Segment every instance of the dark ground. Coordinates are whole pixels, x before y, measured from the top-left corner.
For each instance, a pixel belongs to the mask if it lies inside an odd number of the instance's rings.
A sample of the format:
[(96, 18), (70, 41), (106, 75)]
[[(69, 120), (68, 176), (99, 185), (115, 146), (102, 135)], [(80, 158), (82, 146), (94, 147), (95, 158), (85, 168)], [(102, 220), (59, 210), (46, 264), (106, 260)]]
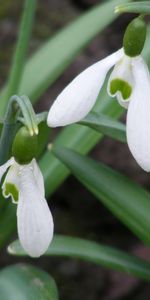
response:
[[(55, 232), (60, 233), (88, 238), (111, 245), (138, 255), (147, 259), (150, 259), (150, 250), (143, 246), (139, 240), (107, 210), (72, 176), (57, 190), (51, 200), (52, 210), (55, 222)], [(111, 270), (107, 270), (92, 264), (71, 259), (51, 258), (44, 258), (34, 261), (28, 258), (25, 261), (35, 264), (46, 270), (54, 276), (58, 286), (61, 300), (81, 300), (84, 298), (87, 300), (119, 300), (130, 299), (142, 300), (150, 299), (150, 288), (149, 284), (142, 281), (120, 273)], [(93, 41), (90, 45), (75, 61), (66, 71), (62, 77), (48, 90), (42, 98), (40, 104), (37, 109), (49, 109), (49, 99), (53, 99), (70, 80), (83, 69), (97, 60), (120, 47), (122, 37), (122, 33), (129, 20), (129, 16), (123, 16), (96, 38)], [(36, 24), (34, 27), (33, 36), (30, 46), (30, 53), (37, 48), (56, 31), (87, 9), (92, 4), (101, 2), (96, 0), (49, 0), (37, 1), (39, 2), (37, 13)], [(14, 43), (17, 35), (18, 21), (18, 16), (21, 13), (22, 1), (16, 0), (13, 1), (9, 0), (6, 1), (0, 0), (0, 84), (2, 85), (7, 77)], [(149, 176), (140, 169), (132, 158), (127, 147), (106, 137), (92, 152), (92, 157), (103, 162), (112, 167), (128, 175), (141, 184), (149, 189)], [(4, 252), (1, 257), (0, 262), (1, 267), (14, 263), (14, 258), (8, 256)], [(16, 259), (15, 261), (20, 261), (20, 259)]]

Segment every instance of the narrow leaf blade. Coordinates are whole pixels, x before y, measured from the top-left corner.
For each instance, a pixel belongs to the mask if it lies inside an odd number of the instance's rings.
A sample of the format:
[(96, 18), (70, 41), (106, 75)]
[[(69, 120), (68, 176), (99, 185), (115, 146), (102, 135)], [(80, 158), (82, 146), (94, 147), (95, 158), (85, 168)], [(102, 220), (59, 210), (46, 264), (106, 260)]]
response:
[(106, 115), (102, 114), (99, 114), (95, 112), (92, 112), (88, 114), (88, 116), (83, 119), (79, 124), (87, 126), (99, 132), (109, 136), (120, 141), (125, 143), (126, 141), (126, 128), (124, 124), (111, 118)]
[[(150, 263), (139, 258), (128, 254), (124, 252), (111, 247), (110, 247), (90, 241), (78, 238), (58, 235), (55, 236), (52, 243), (48, 249), (45, 255), (48, 256), (61, 256), (77, 258), (83, 260), (91, 262), (96, 264), (132, 275), (142, 278), (146, 280), (150, 280)], [(21, 255), (25, 256), (26, 254), (20, 244), (18, 240), (11, 244), (8, 248), (9, 253), (13, 255)]]
[(116, 6), (115, 11), (117, 13), (133, 13), (146, 14), (150, 14), (150, 3), (147, 2), (149, 1), (142, 1), (144, 2), (140, 2), (128, 3)]
[(150, 219), (149, 215), (150, 207), (150, 193), (149, 193), (131, 180), (127, 177), (102, 164), (68, 149), (54, 146), (53, 152), (57, 158), (61, 160), (80, 181), (108, 208), (142, 240), (146, 243), (150, 245), (150, 237), (149, 233), (150, 229)]

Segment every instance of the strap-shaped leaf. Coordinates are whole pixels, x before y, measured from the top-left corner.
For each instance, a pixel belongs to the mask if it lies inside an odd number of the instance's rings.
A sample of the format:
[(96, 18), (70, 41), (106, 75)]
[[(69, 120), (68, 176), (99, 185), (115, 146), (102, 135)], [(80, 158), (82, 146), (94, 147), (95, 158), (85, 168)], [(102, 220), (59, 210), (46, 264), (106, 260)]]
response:
[(116, 6), (115, 11), (117, 13), (131, 13), (146, 14), (144, 15), (150, 14), (150, 5), (149, 0), (148, 1), (144, 1), (131, 3), (124, 4)]
[(38, 126), (39, 130), (38, 139), (38, 150), (37, 157), (39, 158), (42, 154), (46, 148), (49, 140), (49, 138), (51, 131), (50, 129), (45, 122), (41, 122)]
[(45, 272), (35, 267), (29, 265), (21, 264), (19, 265), (15, 265), (8, 267), (4, 268), (0, 273), (0, 298), (3, 300), (26, 300), (24, 299), (33, 300), (33, 299), (40, 300), (58, 300), (58, 295), (57, 288), (55, 282), (52, 277)]
[[(81, 50), (100, 32), (114, 20), (117, 16), (114, 12), (114, 8), (117, 4), (130, 2), (126, 0), (113, 0), (97, 6), (87, 12), (62, 30), (52, 38), (30, 58), (25, 67), (20, 85), (19, 93), (20, 95), (25, 94), (34, 101), (38, 99), (42, 94), (63, 72), (69, 65)], [(1, 94), (1, 103), (0, 116), (3, 116), (7, 103), (3, 100), (3, 96)]]
[(149, 214), (150, 210), (150, 194), (145, 190), (131, 180), (127, 177), (102, 164), (87, 157), (85, 157), (71, 150), (65, 148), (59, 147), (54, 147), (53, 152), (71, 171), (99, 200), (103, 202), (103, 204), (111, 210), (114, 215), (115, 215), (123, 222), (142, 240), (148, 244), (150, 244), (150, 218)]
[[(142, 278), (150, 281), (150, 263), (139, 258), (128, 254), (122, 251), (118, 250), (114, 248), (99, 244), (95, 242), (90, 241), (78, 238), (58, 235), (55, 235), (54, 239), (53, 239), (52, 243), (45, 254), (45, 255), (49, 256), (61, 256), (78, 258), (87, 261), (109, 268)], [(13, 255), (26, 255), (18, 240), (11, 244), (8, 248), (9, 253)]]
[(88, 114), (88, 116), (83, 119), (80, 123), (81, 124), (89, 127), (99, 132), (109, 136), (120, 141), (125, 143), (126, 141), (126, 128), (124, 124), (111, 118), (106, 115), (102, 114), (99, 114), (95, 112), (92, 112)]

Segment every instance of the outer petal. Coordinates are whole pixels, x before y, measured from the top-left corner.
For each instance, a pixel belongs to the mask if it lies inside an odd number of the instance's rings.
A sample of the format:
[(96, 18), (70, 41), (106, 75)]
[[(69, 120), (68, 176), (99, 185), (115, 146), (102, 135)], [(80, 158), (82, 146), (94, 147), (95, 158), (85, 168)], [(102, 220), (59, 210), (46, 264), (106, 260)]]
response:
[(46, 201), (41, 192), (34, 177), (33, 169), (27, 166), (20, 167), (20, 184), (21, 182), (20, 190), (20, 194), (18, 206), (17, 211), (17, 216), (18, 232), (20, 241), (23, 247), (28, 254), (33, 257), (38, 257), (42, 255), (47, 249), (52, 239), (53, 235), (53, 221), (52, 216)]
[(149, 72), (147, 66), (140, 55), (139, 57), (132, 59), (132, 63), (133, 73), (135, 81), (135, 85), (134, 90), (132, 94), (131, 99), (128, 110), (127, 117), (127, 137), (128, 145), (132, 154), (138, 163), (145, 171), (150, 172), (150, 77)]
[(121, 80), (127, 84), (132, 89), (133, 89), (134, 83), (131, 64), (132, 59), (124, 54), (124, 55), (121, 59), (115, 66), (113, 71), (112, 72), (108, 82), (107, 90), (108, 94), (112, 97), (117, 97), (119, 104), (125, 108), (128, 108), (130, 97), (127, 97), (125, 100), (124, 98), (121, 91), (119, 89), (114, 93), (111, 92), (111, 88), (110, 87), (113, 80)]
[(34, 177), (37, 183), (38, 187), (40, 190), (43, 197), (44, 197), (45, 193), (44, 181), (43, 176), (39, 167), (35, 159), (33, 159), (31, 163), (31, 165), (33, 168)]
[(6, 176), (2, 186), (3, 195), (6, 199), (7, 198), (11, 197), (13, 203), (17, 203), (18, 202), (19, 192), (19, 186), (20, 188), (19, 179), (19, 164), (14, 161), (14, 163), (9, 169)]
[(123, 54), (123, 50), (122, 49), (118, 51), (91, 66), (77, 76), (61, 93), (57, 98), (50, 110), (48, 116), (47, 122), (50, 127), (64, 126), (79, 121), (87, 115), (94, 105), (97, 97), (105, 79), (105, 77), (109, 69), (121, 58)]
[(8, 168), (14, 163), (14, 158), (10, 158), (12, 159), (9, 159), (6, 163), (1, 166), (0, 167), (0, 182), (2, 178), (2, 176), (3, 176), (7, 169)]

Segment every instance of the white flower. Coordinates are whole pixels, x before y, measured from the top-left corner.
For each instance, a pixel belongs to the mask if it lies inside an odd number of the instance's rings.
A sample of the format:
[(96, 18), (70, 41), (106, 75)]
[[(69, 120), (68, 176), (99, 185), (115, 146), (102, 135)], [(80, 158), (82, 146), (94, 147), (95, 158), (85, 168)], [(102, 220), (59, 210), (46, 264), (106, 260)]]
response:
[(120, 60), (123, 55), (123, 50), (121, 49), (102, 60), (94, 64), (78, 75), (60, 94), (52, 106), (49, 112), (47, 122), (50, 127), (64, 126), (73, 123), (77, 122), (84, 118), (90, 111), (94, 105), (96, 101), (96, 99), (103, 84), (107, 73), (110, 69), (116, 62)]
[(11, 197), (13, 202), (17, 204), (17, 221), (18, 233), (20, 241), (22, 246), (29, 255), (33, 257), (38, 257), (42, 255), (47, 249), (52, 239), (53, 235), (53, 221), (52, 216), (44, 196), (44, 183), (42, 174), (34, 158), (29, 164), (25, 165), (20, 165), (12, 158), (0, 167), (0, 181), (5, 171), (9, 168), (2, 187), (2, 191), (5, 198)]
[(147, 66), (141, 57), (136, 57), (132, 62), (132, 68), (134, 80), (134, 87), (133, 92), (131, 96), (127, 114), (127, 139), (128, 145), (132, 154), (138, 163), (145, 171), (150, 172), (150, 76), (149, 71)]
[(96, 99), (105, 79), (107, 73), (112, 66), (115, 65), (114, 69), (111, 74), (109, 79), (107, 88), (108, 94), (112, 97), (116, 97), (120, 105), (128, 109), (127, 116), (127, 139), (130, 150), (132, 154), (140, 166), (146, 171), (150, 171), (150, 77), (148, 69), (141, 55), (134, 57), (127, 56), (122, 49), (121, 49), (116, 52), (88, 68), (76, 77), (61, 93), (51, 107), (48, 116), (47, 122), (49, 127), (64, 126), (79, 121), (87, 115), (95, 104)]

